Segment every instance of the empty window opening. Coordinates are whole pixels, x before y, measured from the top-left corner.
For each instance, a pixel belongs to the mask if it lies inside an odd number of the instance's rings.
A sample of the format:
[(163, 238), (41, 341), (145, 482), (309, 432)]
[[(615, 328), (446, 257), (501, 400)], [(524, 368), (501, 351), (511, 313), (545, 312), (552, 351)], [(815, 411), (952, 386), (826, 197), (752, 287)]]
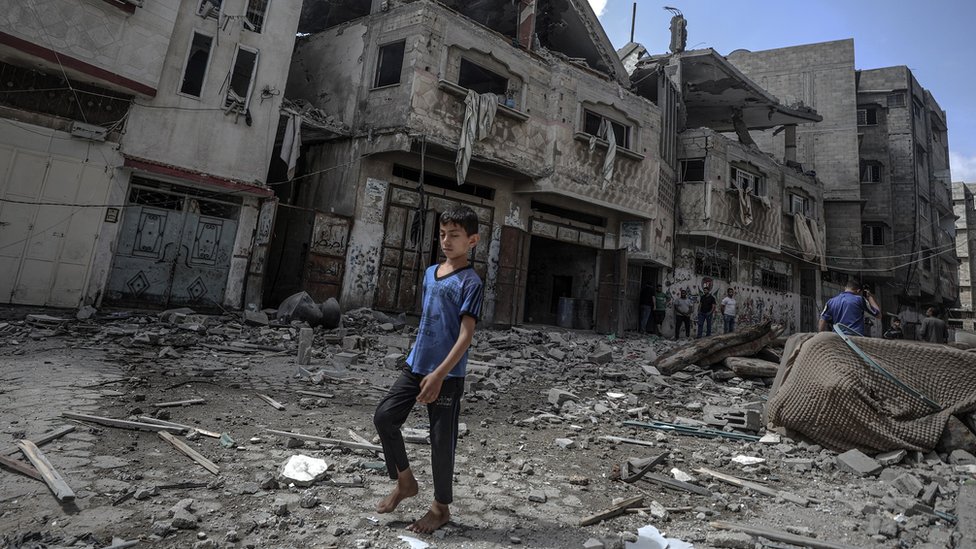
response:
[(213, 37), (194, 32), (185, 66), (180, 92), (195, 97), (200, 97), (207, 72), (213, 40)]
[(877, 110), (873, 108), (867, 108), (863, 109), (857, 109), (857, 125), (861, 126), (868, 125), (877, 125)]
[(906, 98), (904, 93), (894, 93), (887, 96), (887, 105), (889, 108), (894, 107), (906, 107)]
[(789, 277), (785, 274), (773, 272), (768, 270), (762, 269), (761, 272), (761, 287), (781, 292), (786, 292), (790, 291)]
[(606, 124), (609, 124), (613, 131), (616, 145), (630, 150), (630, 140), (631, 128), (627, 125), (589, 110), (584, 109), (583, 132), (601, 138), (605, 138), (605, 132)]
[(679, 165), (682, 182), (705, 182), (705, 158), (699, 158), (697, 159), (692, 159), (680, 160)]
[(246, 21), (248, 22), (247, 29), (257, 33), (261, 33), (263, 28), (270, 0), (248, 0), (246, 11)]
[(862, 245), (867, 246), (880, 246), (884, 245), (884, 227), (880, 224), (864, 224), (862, 227)]
[(765, 178), (761, 175), (736, 167), (732, 167), (730, 173), (730, 184), (735, 188), (740, 188), (748, 192), (757, 196), (766, 196), (767, 191)]
[(405, 40), (380, 47), (379, 52), (374, 87), (380, 87), (399, 84), (401, 80), (401, 73), (405, 47)]
[(934, 255), (933, 250), (929, 248), (925, 248), (923, 251), (923, 257), (922, 266), (925, 271), (931, 272), (933, 267), (932, 264), (932, 256)]
[(695, 259), (695, 270), (696, 274), (724, 280), (730, 280), (731, 274), (731, 260), (711, 254), (707, 254), (703, 252), (697, 252)]
[(930, 215), (929, 213), (930, 209), (930, 202), (926, 199), (922, 197), (919, 197), (919, 209), (920, 215), (922, 219), (928, 219)]
[(881, 164), (874, 162), (862, 162), (860, 169), (860, 181), (863, 183), (876, 183), (881, 182), (881, 176), (882, 168)]
[(481, 94), (489, 93), (505, 97), (508, 90), (508, 80), (507, 78), (481, 66), (462, 58), (460, 61), (460, 67), (458, 85)]
[(218, 19), (221, 8), (222, 0), (200, 0), (197, 14), (205, 18)]
[(259, 52), (238, 46), (230, 78), (230, 84), (224, 107), (235, 107), (243, 111), (247, 107), (253, 83)]
[(798, 213), (807, 216), (810, 214), (810, 202), (809, 198), (803, 196), (792, 192), (790, 195), (791, 202), (790, 203), (790, 213)]

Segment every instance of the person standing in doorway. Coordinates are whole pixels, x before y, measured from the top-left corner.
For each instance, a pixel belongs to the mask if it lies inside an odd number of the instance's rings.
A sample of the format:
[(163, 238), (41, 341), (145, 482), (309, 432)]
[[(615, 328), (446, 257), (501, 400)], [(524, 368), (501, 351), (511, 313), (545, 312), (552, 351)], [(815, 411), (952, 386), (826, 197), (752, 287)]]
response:
[(703, 328), (705, 328), (706, 336), (711, 336), (713, 316), (716, 304), (716, 299), (707, 289), (699, 298), (698, 310), (697, 321), (698, 319), (697, 334), (697, 338), (703, 337)]
[(691, 315), (693, 307), (692, 301), (687, 296), (686, 290), (681, 289), (678, 298), (673, 303), (674, 305), (675, 319), (674, 340), (678, 340), (682, 324), (684, 325), (686, 338), (690, 336)]
[(727, 291), (727, 294), (721, 302), (723, 318), (724, 333), (730, 333), (735, 330), (736, 316), (736, 301), (734, 297), (735, 293), (734, 289), (730, 287)]
[[(654, 308), (654, 289), (650, 282), (645, 282), (641, 289), (639, 297), (639, 311), (640, 309), (638, 333), (647, 333), (648, 329), (648, 323), (650, 322)], [(652, 326), (651, 333), (654, 333)]]
[(921, 330), (920, 335), (922, 340), (934, 343), (947, 343), (948, 335), (946, 324), (943, 320), (935, 316), (936, 310), (931, 307), (926, 310), (926, 315), (921, 324)]
[(663, 335), (661, 328), (666, 316), (667, 307), (670, 301), (670, 296), (662, 290), (664, 288), (660, 284), (656, 286), (656, 290), (654, 296), (654, 308), (653, 313), (654, 329), (654, 333), (658, 335)]

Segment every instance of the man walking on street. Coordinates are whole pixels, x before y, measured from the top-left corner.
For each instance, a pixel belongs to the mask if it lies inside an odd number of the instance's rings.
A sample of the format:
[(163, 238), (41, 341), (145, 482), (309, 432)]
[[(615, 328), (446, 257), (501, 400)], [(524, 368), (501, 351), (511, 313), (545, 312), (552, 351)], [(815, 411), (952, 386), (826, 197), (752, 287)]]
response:
[(735, 291), (730, 287), (727, 291), (727, 295), (721, 302), (723, 318), (724, 332), (722, 333), (730, 333), (734, 331), (736, 319), (736, 301), (734, 297)]
[(703, 328), (706, 328), (706, 335), (711, 337), (713, 315), (716, 304), (716, 299), (707, 289), (699, 299), (697, 321), (698, 319), (697, 334), (697, 338), (701, 339), (703, 332)]
[(675, 322), (674, 339), (678, 340), (682, 324), (684, 325), (685, 331), (685, 337), (690, 337), (691, 316), (693, 305), (691, 301), (687, 296), (687, 291), (681, 288), (679, 298), (674, 300)]
[(858, 335), (864, 336), (864, 316), (866, 312), (876, 317), (880, 317), (881, 311), (872, 293), (866, 290), (862, 291), (860, 282), (851, 277), (845, 287), (845, 291), (828, 300), (820, 316), (818, 329), (822, 332), (832, 330), (832, 324), (843, 324), (852, 330)]
[(935, 309), (931, 307), (926, 310), (926, 317), (921, 324), (921, 331), (920, 335), (922, 340), (934, 343), (947, 343), (948, 335), (946, 324), (943, 320), (935, 316)]

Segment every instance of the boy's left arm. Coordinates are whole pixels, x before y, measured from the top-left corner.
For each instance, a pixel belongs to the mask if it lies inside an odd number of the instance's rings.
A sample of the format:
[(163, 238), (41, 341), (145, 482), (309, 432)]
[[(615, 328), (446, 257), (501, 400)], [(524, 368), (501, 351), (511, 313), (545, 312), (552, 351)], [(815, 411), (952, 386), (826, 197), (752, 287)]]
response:
[(432, 403), (438, 398), (441, 388), (444, 379), (457, 364), (469, 347), (473, 337), (476, 321), (474, 317), (469, 315), (462, 315), (459, 335), (456, 342), (442, 362), (434, 371), (424, 377), (420, 383), (420, 392), (416, 398), (417, 402), (424, 404)]

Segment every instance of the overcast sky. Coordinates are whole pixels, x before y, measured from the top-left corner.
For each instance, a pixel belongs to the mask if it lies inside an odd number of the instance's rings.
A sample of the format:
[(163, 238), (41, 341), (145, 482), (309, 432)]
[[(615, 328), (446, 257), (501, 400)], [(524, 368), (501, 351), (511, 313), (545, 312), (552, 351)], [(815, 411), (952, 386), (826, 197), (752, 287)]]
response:
[[(849, 38), (854, 38), (856, 69), (869, 69), (900, 65), (908, 66), (922, 86), (930, 90), (948, 115), (951, 168), (953, 181), (976, 182), (976, 36), (973, 25), (976, 21), (976, 0), (808, 0), (804, 1), (758, 0), (638, 0), (635, 41), (642, 43), (653, 53), (666, 53), (670, 38), (668, 28), (670, 14), (662, 8), (667, 4), (682, 10), (688, 22), (688, 49), (710, 47), (724, 55), (741, 48), (755, 51)], [(622, 47), (629, 39), (633, 0), (589, 0), (615, 47)]]

